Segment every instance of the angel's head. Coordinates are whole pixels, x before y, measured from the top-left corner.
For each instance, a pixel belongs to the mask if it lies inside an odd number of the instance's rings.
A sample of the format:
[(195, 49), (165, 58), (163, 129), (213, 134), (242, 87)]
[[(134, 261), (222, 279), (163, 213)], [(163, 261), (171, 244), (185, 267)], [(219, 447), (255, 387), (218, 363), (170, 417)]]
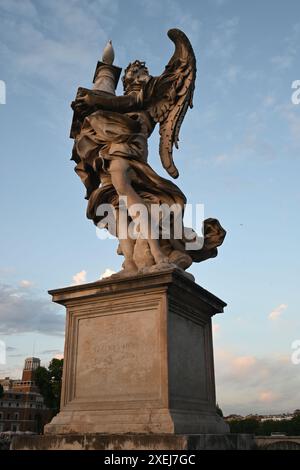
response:
[(125, 93), (128, 93), (132, 91), (139, 91), (144, 83), (148, 82), (150, 78), (148, 70), (144, 62), (137, 60), (128, 65), (125, 71), (124, 75), (122, 79)]

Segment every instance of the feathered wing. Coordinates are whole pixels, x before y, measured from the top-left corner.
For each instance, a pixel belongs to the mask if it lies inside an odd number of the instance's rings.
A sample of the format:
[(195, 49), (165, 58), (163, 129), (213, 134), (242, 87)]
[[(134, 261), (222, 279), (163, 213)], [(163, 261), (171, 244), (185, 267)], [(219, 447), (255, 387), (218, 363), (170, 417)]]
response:
[(194, 91), (196, 72), (196, 59), (190, 42), (186, 35), (181, 31), (177, 29), (172, 29), (168, 31), (169, 38), (175, 43), (175, 51), (164, 71), (159, 77), (152, 78), (148, 84), (145, 91), (145, 98), (149, 100), (149, 106), (148, 110), (155, 122), (160, 123), (160, 146), (159, 151), (162, 164), (165, 169), (173, 178), (177, 178), (179, 174), (173, 160), (173, 145), (178, 149), (179, 134), (180, 128), (188, 107), (192, 107), (193, 91)]

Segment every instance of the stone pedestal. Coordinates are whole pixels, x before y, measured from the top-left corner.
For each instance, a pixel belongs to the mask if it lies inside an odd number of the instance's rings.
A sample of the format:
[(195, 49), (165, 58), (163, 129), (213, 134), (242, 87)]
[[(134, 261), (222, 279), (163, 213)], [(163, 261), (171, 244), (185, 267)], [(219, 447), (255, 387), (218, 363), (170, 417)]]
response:
[(66, 306), (67, 312), (64, 369), (60, 412), (45, 428), (45, 434), (119, 434), (129, 433), (144, 434), (217, 434), (230, 432), (228, 426), (216, 413), (211, 318), (215, 314), (223, 311), (225, 303), (190, 280), (178, 271), (173, 270), (127, 278), (103, 280), (93, 283), (50, 291), (54, 301)]
[(110, 435), (95, 434), (53, 435), (30, 436), (22, 435), (13, 438), (11, 446), (11, 450), (80, 450), (115, 451), (142, 450), (147, 451), (157, 450), (174, 451), (197, 450), (254, 450), (256, 446), (254, 435), (244, 434), (211, 434), (185, 435), (163, 434), (123, 434), (119, 435), (109, 434)]

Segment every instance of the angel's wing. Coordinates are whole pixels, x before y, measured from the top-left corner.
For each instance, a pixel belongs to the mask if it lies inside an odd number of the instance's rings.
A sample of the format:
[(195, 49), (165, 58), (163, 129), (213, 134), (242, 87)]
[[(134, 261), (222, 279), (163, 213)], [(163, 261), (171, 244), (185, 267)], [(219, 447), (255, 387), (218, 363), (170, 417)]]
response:
[(190, 42), (186, 35), (181, 31), (177, 29), (172, 29), (168, 31), (169, 38), (175, 43), (175, 51), (173, 55), (161, 76), (152, 78), (148, 84), (145, 91), (145, 98), (149, 100), (149, 106), (148, 110), (155, 122), (160, 123), (160, 146), (159, 151), (162, 165), (173, 178), (177, 178), (179, 174), (173, 160), (173, 144), (178, 149), (179, 131), (188, 107), (192, 107), (192, 102), (196, 73), (196, 59)]

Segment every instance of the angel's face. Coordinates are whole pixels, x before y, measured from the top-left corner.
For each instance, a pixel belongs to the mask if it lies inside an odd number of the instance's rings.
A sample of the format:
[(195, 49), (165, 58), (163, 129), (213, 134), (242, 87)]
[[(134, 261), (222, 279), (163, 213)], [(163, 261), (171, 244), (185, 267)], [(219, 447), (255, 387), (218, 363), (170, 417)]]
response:
[(124, 86), (125, 90), (127, 90), (140, 89), (142, 84), (142, 83), (147, 82), (150, 78), (148, 71), (149, 70), (145, 67), (144, 63), (139, 63), (141, 62), (137, 61), (134, 63), (129, 65), (129, 66), (126, 70), (126, 72), (124, 78)]

